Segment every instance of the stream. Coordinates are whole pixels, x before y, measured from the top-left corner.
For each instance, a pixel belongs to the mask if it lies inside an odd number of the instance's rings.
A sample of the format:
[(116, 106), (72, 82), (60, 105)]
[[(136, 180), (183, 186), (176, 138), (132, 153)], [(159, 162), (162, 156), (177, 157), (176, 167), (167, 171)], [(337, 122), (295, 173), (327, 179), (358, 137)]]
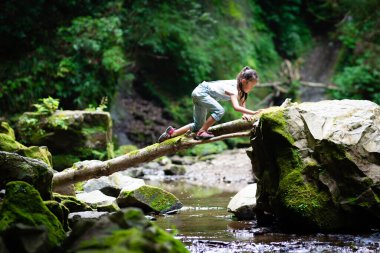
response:
[(306, 235), (275, 232), (272, 228), (258, 227), (255, 221), (238, 221), (234, 220), (232, 214), (227, 211), (227, 206), (230, 200), (237, 192), (235, 191), (227, 191), (229, 185), (222, 187), (196, 186), (185, 181), (177, 180), (173, 180), (168, 182), (156, 181), (146, 182), (149, 184), (161, 187), (169, 191), (175, 195), (180, 199), (184, 206), (178, 213), (170, 215), (156, 216), (156, 224), (167, 231), (172, 232), (176, 232), (176, 237), (184, 243), (191, 252), (196, 253), (208, 253), (215, 252), (219, 253), (236, 252), (353, 252), (380, 252), (380, 231), (373, 231), (367, 234), (310, 234)]

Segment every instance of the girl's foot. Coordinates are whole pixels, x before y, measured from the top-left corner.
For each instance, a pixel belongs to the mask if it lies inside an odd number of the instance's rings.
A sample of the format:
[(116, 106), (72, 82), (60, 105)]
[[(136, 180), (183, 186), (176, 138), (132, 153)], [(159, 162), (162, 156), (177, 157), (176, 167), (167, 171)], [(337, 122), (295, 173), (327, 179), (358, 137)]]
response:
[(196, 140), (200, 140), (209, 139), (215, 137), (212, 133), (205, 131), (198, 131), (198, 132), (195, 137)]
[(165, 131), (158, 139), (158, 141), (159, 143), (171, 138), (173, 133), (174, 133), (175, 130), (176, 129), (171, 126), (169, 126)]

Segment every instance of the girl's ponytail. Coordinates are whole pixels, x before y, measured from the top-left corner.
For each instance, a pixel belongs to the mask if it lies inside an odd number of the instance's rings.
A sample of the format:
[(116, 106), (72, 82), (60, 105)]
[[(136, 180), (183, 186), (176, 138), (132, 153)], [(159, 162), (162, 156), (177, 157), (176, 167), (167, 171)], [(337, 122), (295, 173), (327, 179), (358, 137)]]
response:
[(239, 99), (243, 102), (245, 102), (247, 98), (248, 94), (244, 92), (242, 85), (242, 80), (245, 79), (248, 81), (256, 80), (260, 79), (259, 78), (256, 71), (247, 66), (243, 68), (237, 76), (237, 80), (238, 90), (240, 94), (240, 95)]

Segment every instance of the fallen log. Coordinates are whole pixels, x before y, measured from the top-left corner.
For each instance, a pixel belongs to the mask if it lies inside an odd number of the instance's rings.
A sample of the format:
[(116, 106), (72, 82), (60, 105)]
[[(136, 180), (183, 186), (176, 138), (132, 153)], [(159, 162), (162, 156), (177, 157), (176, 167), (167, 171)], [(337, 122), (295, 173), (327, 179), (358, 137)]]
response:
[(122, 171), (145, 162), (151, 161), (162, 156), (172, 154), (181, 150), (189, 148), (196, 145), (214, 142), (229, 138), (249, 136), (253, 127), (253, 123), (257, 121), (259, 117), (259, 113), (250, 120), (237, 120), (217, 125), (209, 129), (216, 137), (206, 140), (194, 140), (191, 136), (183, 135), (168, 140), (161, 143), (157, 143), (112, 159), (105, 161), (100, 161), (96, 160), (79, 162), (74, 164), (73, 167), (66, 169), (61, 172), (55, 173), (53, 177), (53, 188), (67, 185), (103, 176), (107, 176), (119, 171)]

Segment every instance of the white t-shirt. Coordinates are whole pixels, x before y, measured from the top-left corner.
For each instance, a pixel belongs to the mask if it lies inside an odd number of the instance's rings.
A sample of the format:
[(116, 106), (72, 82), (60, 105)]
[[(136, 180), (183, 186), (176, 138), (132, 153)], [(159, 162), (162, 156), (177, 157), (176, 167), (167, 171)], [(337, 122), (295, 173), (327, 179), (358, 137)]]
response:
[(228, 93), (238, 95), (237, 82), (237, 80), (217, 80), (219, 81), (214, 81), (206, 82), (211, 92), (211, 96), (216, 96), (216, 99), (221, 100), (230, 100), (230, 95), (226, 95), (226, 90)]

